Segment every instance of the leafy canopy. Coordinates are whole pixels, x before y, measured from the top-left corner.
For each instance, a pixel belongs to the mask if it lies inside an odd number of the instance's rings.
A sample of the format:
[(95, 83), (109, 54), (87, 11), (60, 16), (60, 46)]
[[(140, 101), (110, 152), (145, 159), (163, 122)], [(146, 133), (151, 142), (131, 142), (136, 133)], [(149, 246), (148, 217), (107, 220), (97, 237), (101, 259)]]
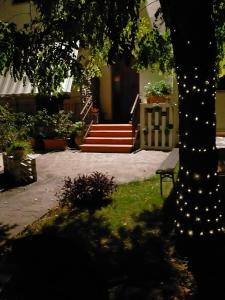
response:
[[(0, 73), (10, 70), (15, 79), (22, 79), (27, 75), (34, 87), (38, 87), (39, 93), (51, 95), (58, 93), (58, 88), (63, 79), (71, 75), (78, 84), (88, 77), (100, 76), (102, 66), (108, 63), (113, 63), (123, 58), (128, 62), (135, 58), (135, 66), (138, 71), (149, 67), (167, 72), (173, 68), (173, 54), (169, 30), (160, 33), (156, 27), (152, 29), (148, 19), (139, 17), (140, 5), (145, 5), (143, 0), (119, 0), (115, 1), (107, 0), (34, 0), (33, 3), (37, 9), (36, 17), (32, 19), (29, 24), (25, 24), (23, 29), (18, 30), (15, 24), (0, 21)], [(224, 58), (225, 22), (224, 4), (222, 0), (214, 0), (216, 31), (218, 46), (218, 62)]]

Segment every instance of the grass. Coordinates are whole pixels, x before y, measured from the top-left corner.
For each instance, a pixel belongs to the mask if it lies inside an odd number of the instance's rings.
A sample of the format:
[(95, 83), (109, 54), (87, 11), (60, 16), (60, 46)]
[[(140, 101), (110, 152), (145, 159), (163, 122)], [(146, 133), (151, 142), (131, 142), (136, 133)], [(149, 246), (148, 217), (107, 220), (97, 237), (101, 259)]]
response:
[[(143, 181), (135, 181), (125, 184), (119, 185), (116, 191), (112, 195), (112, 204), (95, 211), (95, 217), (104, 220), (112, 233), (116, 234), (120, 228), (125, 226), (130, 229), (134, 228), (136, 224), (135, 219), (138, 215), (145, 211), (153, 211), (162, 207), (164, 201), (171, 191), (172, 186), (172, 182), (165, 182), (163, 186), (164, 197), (161, 197), (160, 192), (159, 180), (158, 176), (155, 176)], [(67, 209), (56, 208), (50, 211), (42, 218), (36, 221), (31, 226), (30, 224), (22, 234), (30, 234), (45, 230), (50, 228), (57, 224), (62, 227), (67, 226), (67, 222), (71, 222), (71, 219), (67, 218), (68, 213)], [(72, 218), (86, 218), (87, 213), (76, 213)]]
[[(167, 300), (177, 299), (181, 300), (190, 299), (192, 282), (187, 270), (187, 266), (177, 258), (167, 238), (161, 234), (162, 216), (161, 209), (165, 199), (160, 196), (159, 178), (155, 176), (147, 180), (121, 184), (112, 196), (113, 203), (94, 212), (82, 211), (73, 211), (56, 207), (31, 225), (20, 235), (21, 239), (15, 242), (14, 252), (12, 251), (13, 260), (21, 267), (6, 290), (6, 300), (12, 300), (15, 295), (20, 299), (52, 299), (56, 300), (69, 299), (85, 299), (95, 298), (100, 300), (109, 298), (101, 296), (105, 293), (110, 295), (109, 300), (126, 299), (158, 299)], [(169, 195), (172, 183), (164, 183), (164, 192), (165, 196)], [(36, 282), (38, 282), (39, 290), (34, 294)], [(49, 285), (49, 279), (54, 282), (53, 286)], [(91, 263), (87, 263), (91, 256)], [(47, 293), (45, 288), (47, 284)]]
[[(159, 179), (157, 176), (155, 176), (147, 180), (141, 181), (136, 181), (126, 184), (120, 185), (117, 190), (112, 196), (113, 204), (101, 209), (97, 214), (97, 215), (105, 217), (109, 222), (111, 228), (113, 232), (117, 231), (120, 226), (126, 226), (129, 228), (135, 227), (135, 219), (141, 212), (146, 211), (153, 211), (154, 209), (161, 208), (163, 204), (164, 198), (162, 198), (160, 194)], [(164, 189), (165, 195), (168, 195), (171, 188), (171, 183), (165, 183)]]

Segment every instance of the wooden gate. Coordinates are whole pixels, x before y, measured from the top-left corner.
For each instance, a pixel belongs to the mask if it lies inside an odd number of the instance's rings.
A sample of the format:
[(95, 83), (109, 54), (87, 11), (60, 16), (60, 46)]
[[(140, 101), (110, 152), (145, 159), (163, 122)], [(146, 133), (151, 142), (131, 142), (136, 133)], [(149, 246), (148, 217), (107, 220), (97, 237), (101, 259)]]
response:
[(142, 103), (141, 106), (140, 131), (141, 149), (150, 149), (169, 150), (173, 148), (175, 143), (174, 134), (175, 134), (174, 129), (174, 108), (173, 104), (168, 103), (156, 104), (148, 104)]

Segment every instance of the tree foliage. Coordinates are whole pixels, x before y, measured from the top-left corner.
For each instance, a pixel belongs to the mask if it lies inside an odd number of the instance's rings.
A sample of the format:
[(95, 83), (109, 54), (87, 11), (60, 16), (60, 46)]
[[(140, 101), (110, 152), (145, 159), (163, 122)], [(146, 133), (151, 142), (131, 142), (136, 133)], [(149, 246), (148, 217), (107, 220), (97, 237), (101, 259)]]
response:
[(156, 27), (150, 30), (149, 25), (149, 21), (144, 17), (140, 19), (138, 25), (138, 29), (135, 42), (135, 47), (133, 51), (133, 54), (136, 60), (136, 67), (138, 71), (140, 71), (149, 67), (153, 70), (159, 70), (164, 73), (171, 71), (174, 66), (173, 52), (172, 47), (169, 29), (164, 32), (160, 32)]
[[(144, 1), (140, 0), (113, 1), (107, 0), (93, 0), (89, 1), (83, 0), (33, 0), (37, 12), (36, 17), (30, 20), (30, 24), (25, 24), (23, 29), (18, 30), (15, 24), (0, 22), (0, 73), (9, 70), (15, 79), (24, 79), (26, 74), (34, 87), (38, 87), (40, 94), (54, 94), (60, 91), (59, 86), (63, 79), (71, 75), (77, 83), (83, 82), (86, 77), (100, 76), (102, 65), (110, 64), (124, 58), (128, 62), (134, 57), (136, 62), (135, 68), (139, 71), (149, 67), (165, 72), (170, 71), (174, 65), (170, 31), (160, 32), (156, 27), (152, 29), (148, 19), (139, 17), (141, 2), (144, 6)], [(224, 3), (220, 0), (214, 0), (214, 18), (216, 26), (216, 31), (218, 55), (218, 61), (222, 61), (224, 54), (225, 29), (224, 24)], [(173, 1), (161, 1), (164, 8), (164, 16), (168, 26), (171, 16), (165, 13), (167, 5), (173, 5)]]
[[(137, 29), (137, 23), (139, 12), (140, 0), (117, 1), (101, 0), (97, 1), (73, 0), (54, 0), (48, 1), (36, 0), (33, 1), (37, 8), (37, 17), (34, 19), (21, 30), (17, 30), (15, 25), (8, 24), (1, 22), (1, 33), (0, 37), (1, 51), (0, 56), (1, 60), (0, 67), (1, 72), (4, 68), (9, 69), (16, 79), (21, 79), (26, 74), (34, 86), (38, 86), (39, 92), (47, 94), (54, 93), (57, 89), (62, 79), (73, 75), (78, 82), (90, 72), (92, 75), (99, 74), (99, 69), (104, 61), (111, 63), (119, 59), (124, 56), (127, 57), (131, 56), (131, 51), (134, 47), (135, 36)], [(130, 29), (129, 38), (124, 34), (124, 30), (128, 24)], [(83, 51), (77, 55), (77, 51), (84, 48), (87, 55), (83, 56)]]

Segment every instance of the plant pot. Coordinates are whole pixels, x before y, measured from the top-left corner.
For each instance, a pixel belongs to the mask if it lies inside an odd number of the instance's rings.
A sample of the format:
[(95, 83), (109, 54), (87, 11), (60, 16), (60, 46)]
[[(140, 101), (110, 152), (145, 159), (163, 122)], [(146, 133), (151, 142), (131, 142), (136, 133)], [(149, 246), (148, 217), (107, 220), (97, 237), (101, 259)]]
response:
[(36, 142), (34, 138), (29, 138), (28, 140), (32, 147), (34, 149), (36, 145)]
[(13, 155), (15, 160), (20, 161), (21, 161), (25, 158), (25, 154), (24, 150), (15, 150), (14, 155)]
[(83, 135), (76, 135), (74, 139), (75, 143), (75, 145), (79, 147), (83, 142)]
[(149, 96), (147, 99), (147, 103), (151, 104), (154, 103), (168, 103), (170, 101), (170, 97), (168, 96), (159, 96), (153, 95), (155, 96)]
[(46, 151), (57, 150), (65, 150), (67, 146), (66, 140), (62, 138), (55, 138), (53, 139), (46, 139), (42, 140), (44, 141), (44, 146)]

